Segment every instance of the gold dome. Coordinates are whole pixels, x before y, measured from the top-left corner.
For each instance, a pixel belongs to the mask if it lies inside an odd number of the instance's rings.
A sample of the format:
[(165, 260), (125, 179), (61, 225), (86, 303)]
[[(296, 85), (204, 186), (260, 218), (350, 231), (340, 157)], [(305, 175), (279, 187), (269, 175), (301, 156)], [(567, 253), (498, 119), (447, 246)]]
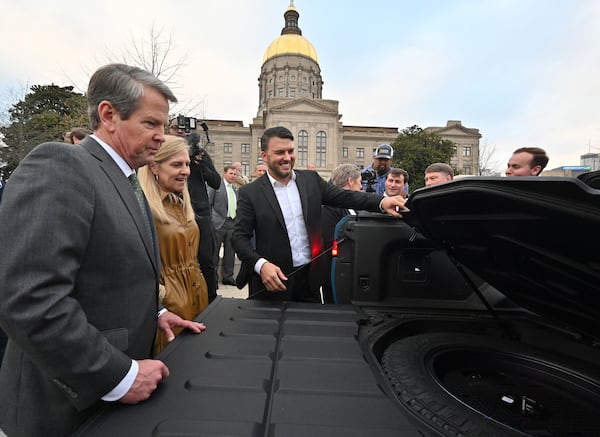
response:
[(315, 48), (307, 39), (300, 35), (294, 34), (283, 34), (277, 38), (270, 44), (265, 53), (263, 59), (263, 64), (269, 59), (278, 55), (291, 54), (297, 54), (306, 56), (314, 60), (317, 64), (319, 63), (317, 53)]

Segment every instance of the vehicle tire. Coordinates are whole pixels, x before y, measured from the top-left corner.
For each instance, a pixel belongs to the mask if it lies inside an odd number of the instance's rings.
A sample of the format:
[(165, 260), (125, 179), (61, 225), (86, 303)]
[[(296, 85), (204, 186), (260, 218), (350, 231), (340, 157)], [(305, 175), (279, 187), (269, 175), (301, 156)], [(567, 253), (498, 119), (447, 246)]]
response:
[(492, 337), (458, 333), (433, 333), (407, 337), (391, 344), (382, 355), (381, 364), (395, 398), (416, 417), (443, 436), (516, 436), (533, 435), (556, 436), (562, 435), (597, 436), (599, 427), (596, 408), (600, 403), (600, 385), (596, 379), (574, 369), (576, 363), (566, 363), (564, 358), (558, 358), (519, 343)]

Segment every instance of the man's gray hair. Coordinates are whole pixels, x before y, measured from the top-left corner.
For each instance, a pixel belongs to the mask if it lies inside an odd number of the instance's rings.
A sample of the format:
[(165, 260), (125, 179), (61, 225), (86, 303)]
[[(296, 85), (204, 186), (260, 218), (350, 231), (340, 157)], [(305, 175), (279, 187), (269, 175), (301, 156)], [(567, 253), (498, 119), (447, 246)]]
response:
[(352, 164), (341, 164), (334, 169), (331, 174), (331, 180), (334, 186), (342, 187), (346, 185), (349, 177), (350, 178), (355, 181), (360, 177), (361, 173), (357, 166)]
[(452, 179), (454, 176), (454, 172), (452, 167), (446, 163), (434, 163), (430, 165), (425, 169), (425, 174), (430, 173), (436, 172), (443, 173), (451, 177)]
[(167, 85), (149, 72), (140, 68), (123, 64), (108, 64), (98, 69), (92, 76), (89, 83), (87, 92), (88, 106), (88, 113), (92, 129), (96, 130), (100, 125), (100, 119), (97, 106), (104, 100), (109, 101), (118, 112), (122, 120), (127, 120), (139, 106), (145, 85), (161, 93), (170, 102), (177, 102), (176, 97)]

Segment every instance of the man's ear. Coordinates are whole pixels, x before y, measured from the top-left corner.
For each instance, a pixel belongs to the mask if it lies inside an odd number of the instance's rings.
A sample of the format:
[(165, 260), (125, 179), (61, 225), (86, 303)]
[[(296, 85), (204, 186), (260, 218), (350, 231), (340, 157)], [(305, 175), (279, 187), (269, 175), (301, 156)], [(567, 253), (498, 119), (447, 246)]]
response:
[(535, 176), (537, 176), (541, 173), (541, 169), (542, 170), (540, 165), (537, 165), (533, 167), (532, 170), (533, 171)]
[(106, 100), (102, 100), (98, 106), (98, 112), (101, 124), (104, 128), (110, 132), (115, 132), (115, 118), (118, 117), (118, 113), (112, 104), (112, 103)]

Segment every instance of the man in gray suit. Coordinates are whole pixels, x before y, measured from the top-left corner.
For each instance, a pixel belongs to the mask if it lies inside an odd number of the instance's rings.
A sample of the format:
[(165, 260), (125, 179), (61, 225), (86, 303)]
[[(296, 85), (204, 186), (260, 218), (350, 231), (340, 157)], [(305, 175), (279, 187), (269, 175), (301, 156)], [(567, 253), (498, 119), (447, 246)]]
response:
[(0, 427), (10, 436), (59, 436), (72, 434), (103, 402), (117, 401), (132, 404), (146, 400), (169, 373), (163, 362), (150, 359), (157, 326), (172, 338), (172, 326), (182, 326), (199, 333), (205, 326), (181, 318), (160, 308), (158, 297), (160, 262), (154, 226), (143, 194), (135, 192), (135, 169), (147, 164), (163, 142), (170, 101), (177, 101), (166, 85), (145, 70), (120, 64), (111, 64), (101, 68), (91, 77), (87, 94), (90, 118), (94, 133), (75, 147), (60, 143), (46, 143), (38, 146), (20, 163), (7, 184), (0, 209), (0, 247), (11, 248), (10, 256), (0, 257), (0, 325), (8, 334), (9, 340), (0, 375)]
[(215, 267), (218, 271), (219, 261), (219, 252), (222, 244), (223, 248), (223, 258), (221, 272), (221, 280), (224, 285), (236, 285), (234, 275), (233, 277), (234, 269), (235, 256), (231, 242), (233, 230), (233, 225), (236, 213), (237, 201), (237, 190), (234, 185), (238, 174), (235, 165), (226, 165), (224, 168), (224, 175), (218, 190), (209, 187), (209, 201), (212, 207), (212, 219), (215, 230), (216, 249), (215, 250)]

